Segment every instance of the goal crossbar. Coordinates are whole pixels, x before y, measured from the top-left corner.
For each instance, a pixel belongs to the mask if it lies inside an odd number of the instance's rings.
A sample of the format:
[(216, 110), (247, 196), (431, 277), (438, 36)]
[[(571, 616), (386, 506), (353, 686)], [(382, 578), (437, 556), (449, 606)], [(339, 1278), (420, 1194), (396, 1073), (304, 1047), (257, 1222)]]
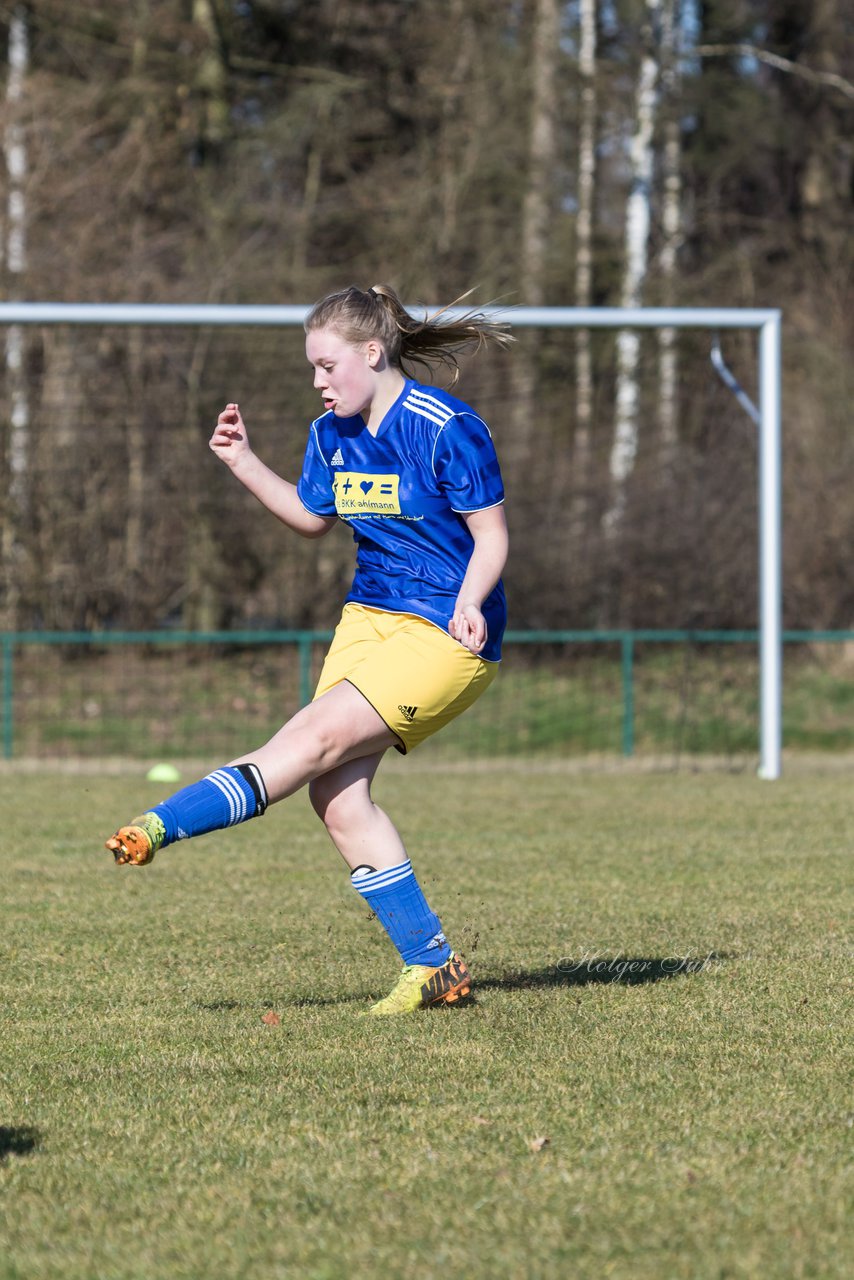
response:
[[(508, 321), (515, 326), (589, 329), (668, 328), (749, 329), (758, 330), (759, 540), (760, 778), (774, 780), (780, 777), (782, 752), (782, 565), (781, 542), (782, 513), (781, 482), (781, 312), (776, 309), (732, 308), (616, 308), (526, 307), (482, 308), (492, 318)], [(267, 305), (5, 302), (0, 303), (0, 325), (47, 325), (70, 324), (135, 325), (300, 326), (311, 308), (305, 305)], [(466, 313), (467, 308), (454, 307), (443, 312), (449, 317)]]

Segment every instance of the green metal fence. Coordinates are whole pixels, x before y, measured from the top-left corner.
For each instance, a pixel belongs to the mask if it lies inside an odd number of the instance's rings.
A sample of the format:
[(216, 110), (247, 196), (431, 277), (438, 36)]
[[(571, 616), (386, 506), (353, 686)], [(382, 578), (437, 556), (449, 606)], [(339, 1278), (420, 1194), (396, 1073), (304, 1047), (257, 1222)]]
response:
[[(268, 734), (310, 699), (330, 631), (269, 630), (193, 633), (170, 631), (128, 632), (0, 632), (2, 667), (2, 752), (4, 759), (123, 756), (150, 759), (229, 755)], [(502, 675), (491, 691), (449, 730), (426, 744), (422, 752), (449, 757), (567, 755), (610, 758), (651, 757), (669, 762), (702, 753), (744, 759), (758, 752), (758, 634), (751, 630), (538, 630), (507, 633)], [(828, 750), (854, 750), (854, 631), (787, 631), (784, 682), (784, 746)]]

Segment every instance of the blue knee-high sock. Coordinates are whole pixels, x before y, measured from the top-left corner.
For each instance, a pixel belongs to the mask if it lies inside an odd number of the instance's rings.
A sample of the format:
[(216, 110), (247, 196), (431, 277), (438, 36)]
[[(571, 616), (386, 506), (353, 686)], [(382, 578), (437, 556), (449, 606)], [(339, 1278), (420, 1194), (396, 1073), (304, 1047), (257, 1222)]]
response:
[(201, 780), (177, 792), (152, 810), (164, 824), (165, 830), (163, 845), (240, 823), (263, 814), (267, 806), (267, 794), (260, 771), (253, 763), (220, 768)]
[(412, 870), (411, 860), (385, 870), (377, 871), (367, 867), (359, 867), (352, 873), (351, 880), (354, 888), (368, 903), (385, 929), (405, 964), (415, 964), (439, 967), (450, 959), (452, 952), (446, 941), (439, 918), (430, 908)]

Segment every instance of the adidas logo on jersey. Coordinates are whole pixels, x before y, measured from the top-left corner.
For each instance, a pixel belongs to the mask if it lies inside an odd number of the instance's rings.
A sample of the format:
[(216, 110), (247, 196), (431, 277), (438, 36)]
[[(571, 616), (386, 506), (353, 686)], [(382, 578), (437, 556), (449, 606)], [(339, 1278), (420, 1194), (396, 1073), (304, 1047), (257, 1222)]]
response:
[(333, 457), (330, 464), (332, 466), (343, 466), (344, 462), (341, 450), (339, 447)]
[(418, 706), (407, 706), (399, 705), (398, 710), (402, 712), (407, 722), (412, 722), (418, 709)]

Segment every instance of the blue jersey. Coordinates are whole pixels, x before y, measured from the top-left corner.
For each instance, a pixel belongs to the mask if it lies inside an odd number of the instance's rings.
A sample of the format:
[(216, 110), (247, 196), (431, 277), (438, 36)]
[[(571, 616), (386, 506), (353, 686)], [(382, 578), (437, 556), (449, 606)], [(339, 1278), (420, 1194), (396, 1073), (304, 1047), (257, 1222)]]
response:
[[(351, 525), (357, 546), (356, 573), (346, 602), (423, 617), (446, 631), (473, 549), (473, 540), (461, 515), (503, 503), (503, 485), (491, 435), (485, 423), (468, 406), (445, 391), (408, 381), (373, 436), (361, 416), (341, 419), (329, 411), (311, 425), (298, 494), (305, 509), (321, 517), (337, 516)], [(500, 581), (481, 605), (489, 635), (481, 656), (490, 661), (499, 661), (506, 614), (504, 590)]]

